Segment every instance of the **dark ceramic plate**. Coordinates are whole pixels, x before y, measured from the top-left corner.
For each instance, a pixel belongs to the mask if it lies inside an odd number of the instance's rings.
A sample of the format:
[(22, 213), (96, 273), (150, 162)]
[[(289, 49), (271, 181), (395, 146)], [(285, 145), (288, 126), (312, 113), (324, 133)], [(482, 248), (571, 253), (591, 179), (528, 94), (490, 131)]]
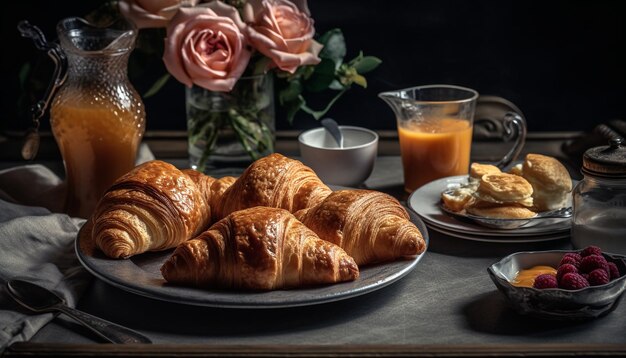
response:
[(519, 252), (508, 256), (488, 268), (488, 273), (498, 289), (505, 295), (514, 309), (520, 313), (551, 319), (572, 320), (596, 318), (608, 313), (613, 309), (626, 288), (626, 256), (604, 253), (605, 257), (608, 261), (616, 263), (621, 273), (621, 277), (601, 286), (593, 286), (577, 290), (553, 289), (539, 289), (513, 286), (510, 282), (514, 279), (519, 271), (538, 265), (545, 265), (557, 267), (563, 255), (569, 251), (543, 251), (539, 252)]
[[(401, 260), (393, 262), (362, 267), (360, 271), (360, 276), (356, 281), (307, 288), (258, 292), (229, 291), (225, 290), (210, 290), (168, 285), (161, 275), (160, 268), (172, 253), (174, 249), (162, 252), (146, 253), (124, 260), (116, 260), (108, 258), (93, 248), (89, 235), (85, 235), (86, 223), (76, 241), (76, 252), (80, 262), (88, 271), (105, 282), (122, 289), (145, 297), (184, 304), (203, 306), (241, 308), (276, 308), (320, 304), (354, 297), (380, 289), (401, 279), (414, 269), (425, 253), (408, 260)], [(428, 246), (428, 233), (425, 225), (415, 214), (411, 213), (411, 221), (419, 228)]]

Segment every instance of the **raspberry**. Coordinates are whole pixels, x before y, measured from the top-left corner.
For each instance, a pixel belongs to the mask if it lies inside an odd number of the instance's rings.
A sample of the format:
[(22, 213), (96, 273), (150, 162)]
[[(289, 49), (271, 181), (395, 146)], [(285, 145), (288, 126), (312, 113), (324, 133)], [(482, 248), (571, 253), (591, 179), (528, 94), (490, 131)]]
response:
[[(581, 260), (580, 256), (578, 254), (572, 253), (566, 253), (562, 258), (559, 264), (559, 266), (565, 265), (566, 264), (570, 264), (576, 267), (577, 268), (579, 268)], [(578, 255), (578, 257), (577, 257), (573, 255)]]
[(600, 248), (596, 246), (588, 246), (582, 250), (580, 254), (583, 258), (584, 257), (591, 255), (595, 255), (602, 256), (602, 252)]
[(620, 277), (620, 273), (618, 268), (616, 264), (612, 262), (608, 262), (608, 265), (610, 273), (610, 279), (612, 280), (616, 279)]
[(599, 268), (605, 270), (608, 274), (609, 270), (608, 261), (602, 256), (594, 255), (590, 255), (583, 258), (580, 264), (579, 268), (580, 272), (585, 273), (589, 273), (594, 270)]
[(558, 267), (556, 275), (557, 281), (560, 281), (562, 277), (565, 273), (573, 272), (574, 273), (578, 273), (578, 269), (574, 265), (570, 264), (564, 264)]
[(589, 282), (583, 277), (579, 274), (575, 273), (565, 273), (559, 283), (559, 287), (564, 289), (573, 290), (581, 289), (589, 286)]
[(582, 256), (579, 254), (575, 252), (570, 252), (565, 254), (564, 253), (564, 257), (566, 256), (574, 258), (576, 262), (580, 263), (582, 259)]
[(605, 270), (601, 269), (595, 269), (589, 273), (588, 280), (589, 284), (592, 286), (597, 286), (607, 284), (610, 280), (609, 274)]
[(558, 288), (558, 283), (556, 277), (550, 274), (541, 274), (536, 277), (533, 284), (533, 287), (539, 289), (554, 288)]

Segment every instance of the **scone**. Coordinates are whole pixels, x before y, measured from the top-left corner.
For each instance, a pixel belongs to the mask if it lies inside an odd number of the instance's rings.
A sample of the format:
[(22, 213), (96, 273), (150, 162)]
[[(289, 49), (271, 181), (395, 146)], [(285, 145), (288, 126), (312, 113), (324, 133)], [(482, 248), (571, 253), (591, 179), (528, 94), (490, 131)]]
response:
[(510, 174), (518, 175), (519, 176), (523, 176), (523, 164), (521, 163), (518, 164), (510, 168), (508, 172)]
[(498, 173), (496, 174), (489, 174), (483, 175), (475, 194), (474, 195), (478, 200), (496, 204), (515, 204), (529, 207), (533, 206), (533, 187), (527, 180), (522, 177), (516, 175), (505, 173)]
[(471, 188), (466, 186), (462, 186), (448, 191), (443, 192), (441, 196), (443, 204), (450, 210), (455, 212), (459, 212), (463, 210), (470, 202), (474, 200), (473, 196), (474, 190)]
[(483, 175), (501, 173), (501, 170), (497, 167), (493, 165), (488, 164), (472, 163), (470, 167), (470, 172), (469, 176), (474, 179), (479, 180), (481, 179)]
[(522, 175), (533, 186), (533, 202), (534, 206), (537, 211), (544, 211), (560, 209), (566, 206), (568, 197), (572, 189), (572, 180), (566, 168), (555, 158), (538, 154), (528, 154), (523, 164)]
[(477, 189), (474, 194), (475, 200), (465, 206), (467, 213), (479, 216), (491, 218), (500, 218), (513, 219), (532, 218), (537, 214), (528, 208), (532, 206), (532, 197), (533, 189), (529, 182), (522, 177), (516, 175), (505, 173), (495, 173), (493, 174), (486, 174), (482, 176)]
[(505, 219), (523, 219), (535, 217), (536, 213), (528, 208), (517, 204), (497, 204), (480, 201), (476, 201), (465, 208), (468, 213), (474, 215), (483, 217)]

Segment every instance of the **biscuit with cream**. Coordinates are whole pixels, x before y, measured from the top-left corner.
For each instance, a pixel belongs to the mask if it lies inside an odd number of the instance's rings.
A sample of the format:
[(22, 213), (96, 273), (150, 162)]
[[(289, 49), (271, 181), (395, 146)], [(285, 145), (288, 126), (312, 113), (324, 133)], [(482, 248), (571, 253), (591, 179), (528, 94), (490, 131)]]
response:
[(493, 204), (482, 201), (477, 201), (465, 207), (467, 212), (473, 215), (490, 218), (507, 219), (523, 219), (535, 217), (536, 213), (524, 206), (513, 204), (509, 205)]
[(532, 206), (532, 201), (533, 187), (527, 180), (522, 177), (515, 175), (506, 173), (484, 174), (474, 195), (479, 201), (483, 201), (500, 204), (519, 204), (525, 206)]
[(470, 171), (469, 175), (471, 179), (472, 178), (479, 180), (481, 179), (483, 175), (490, 174), (501, 173), (501, 170), (497, 167), (493, 165), (488, 164), (472, 163), (470, 167)]
[(443, 192), (441, 197), (444, 205), (451, 211), (458, 212), (464, 209), (470, 202), (474, 200), (473, 196), (474, 190), (468, 187), (463, 186), (447, 191)]
[(533, 186), (533, 194), (532, 194), (534, 206), (537, 211), (556, 210), (567, 206), (568, 196), (572, 189), (572, 180), (566, 168), (555, 158), (548, 156), (537, 154), (528, 154), (523, 164), (522, 175)]
[(523, 176), (523, 164), (521, 163), (518, 164), (510, 168), (508, 172), (510, 174), (518, 175), (519, 176)]

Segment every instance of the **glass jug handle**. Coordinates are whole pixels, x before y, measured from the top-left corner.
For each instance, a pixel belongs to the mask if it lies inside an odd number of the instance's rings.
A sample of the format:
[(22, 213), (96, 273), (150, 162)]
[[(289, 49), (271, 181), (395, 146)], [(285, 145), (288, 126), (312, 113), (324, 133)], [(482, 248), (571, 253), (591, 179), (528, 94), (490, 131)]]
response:
[(506, 143), (515, 139), (515, 144), (513, 146), (499, 162), (494, 165), (501, 169), (502, 169), (509, 165), (513, 161), (517, 159), (525, 143), (526, 135), (527, 134), (526, 123), (523, 117), (516, 113), (512, 112), (507, 112), (503, 118), (504, 140)]
[(29, 130), (22, 149), (22, 155), (24, 159), (29, 160), (33, 159), (37, 153), (40, 139), (38, 131), (40, 124), (40, 120), (44, 115), (55, 93), (63, 84), (67, 76), (67, 59), (59, 44), (47, 41), (43, 33), (38, 27), (31, 24), (27, 21), (20, 21), (17, 26), (18, 30), (23, 37), (32, 39), (37, 49), (45, 51), (55, 64), (55, 69), (53, 75), (53, 79), (48, 86), (43, 98), (30, 107), (30, 112), (32, 117), (33, 125)]

